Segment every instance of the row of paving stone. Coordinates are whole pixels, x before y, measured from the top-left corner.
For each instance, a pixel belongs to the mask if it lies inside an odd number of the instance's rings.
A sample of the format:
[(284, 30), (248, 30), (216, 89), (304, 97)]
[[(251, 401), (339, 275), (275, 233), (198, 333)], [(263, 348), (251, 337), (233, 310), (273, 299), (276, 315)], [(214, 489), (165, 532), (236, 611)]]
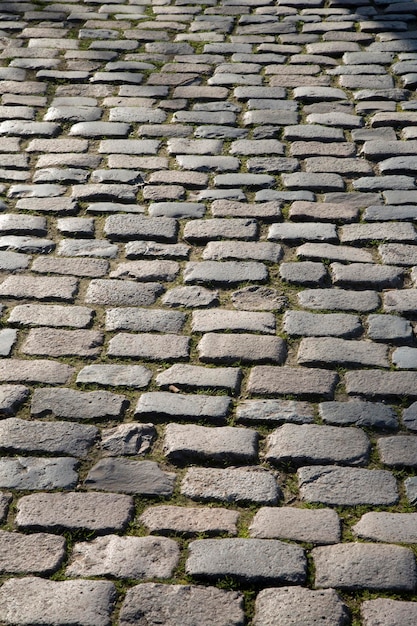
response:
[(414, 626), (417, 621), (416, 517), (417, 489), (417, 345), (415, 335), (417, 300), (417, 159), (417, 50), (416, 3), (398, 0), (165, 0), (29, 2), (0, 2), (0, 290), (1, 303), (0, 357), (0, 623), (6, 626), (207, 626)]

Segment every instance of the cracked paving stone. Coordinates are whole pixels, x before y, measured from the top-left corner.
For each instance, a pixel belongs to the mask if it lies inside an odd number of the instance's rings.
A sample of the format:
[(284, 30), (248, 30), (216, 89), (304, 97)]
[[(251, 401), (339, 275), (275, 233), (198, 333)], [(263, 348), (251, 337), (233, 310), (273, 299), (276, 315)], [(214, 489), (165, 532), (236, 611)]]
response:
[(210, 510), (204, 508), (172, 506), (154, 506), (146, 509), (142, 515), (138, 518), (140, 522), (146, 526), (151, 534), (159, 534), (164, 535), (174, 532), (182, 535), (191, 537), (203, 533), (209, 536), (223, 533), (234, 536), (237, 535), (237, 524), (239, 513), (231, 510), (211, 507)]
[(131, 519), (133, 514), (133, 500), (129, 495), (116, 494), (69, 492), (65, 493), (40, 493), (22, 497), (18, 500), (16, 522), (17, 527), (23, 530), (44, 530), (55, 532), (65, 529), (73, 530), (82, 529), (103, 533), (119, 530), (123, 530)]
[(35, 577), (9, 578), (0, 590), (0, 619), (7, 625), (27, 626), (30, 622), (33, 626), (52, 626), (63, 619), (65, 613), (64, 624), (81, 622), (87, 626), (109, 626), (111, 614), (116, 600), (116, 590), (113, 583), (105, 581), (85, 580), (63, 581), (57, 582)]
[(183, 287), (179, 286), (169, 290), (163, 295), (162, 302), (166, 305), (172, 307), (203, 308), (218, 304), (218, 291), (212, 291), (203, 287), (197, 286), (189, 286)]
[(339, 543), (341, 536), (341, 523), (338, 515), (333, 509), (301, 509), (294, 507), (282, 507), (276, 508), (262, 507), (255, 515), (249, 528), (251, 537), (267, 539), (286, 539), (317, 544), (328, 544)]
[(164, 448), (164, 455), (172, 462), (182, 464), (192, 460), (197, 460), (217, 464), (250, 463), (256, 461), (258, 436), (254, 430), (230, 427), (216, 427), (215, 432), (215, 439), (213, 428), (195, 425), (186, 425), (170, 423), (166, 426)]
[(298, 584), (305, 582), (306, 572), (306, 561), (302, 547), (287, 544), (277, 540), (247, 539), (204, 539), (191, 542), (189, 549), (189, 554), (186, 564), (186, 573), (198, 579), (213, 579), (223, 576), (228, 576), (239, 581), (243, 580), (265, 584), (269, 582)]
[(265, 454), (266, 460), (274, 464), (291, 463), (295, 465), (320, 464), (324, 463), (346, 465), (365, 465), (369, 458), (370, 448), (370, 441), (364, 432), (357, 428), (343, 428), (313, 424), (302, 425), (290, 424), (285, 424), (272, 432), (267, 438), (267, 448)]
[(389, 506), (397, 503), (399, 498), (396, 481), (392, 473), (386, 470), (371, 470), (359, 468), (338, 467), (329, 465), (320, 466), (304, 466), (297, 471), (301, 498), (304, 502), (341, 506), (355, 506), (360, 505)]
[(143, 579), (150, 578), (171, 578), (174, 568), (178, 565), (179, 555), (179, 549), (177, 543), (172, 539), (161, 537), (122, 537), (115, 535), (108, 535), (103, 537), (99, 537), (89, 542), (79, 542), (74, 545), (70, 562), (66, 569), (66, 576), (111, 576), (117, 578)]
[(100, 447), (104, 456), (117, 456), (122, 455), (131, 456), (142, 455), (149, 452), (152, 443), (156, 436), (156, 432), (153, 424), (122, 424), (113, 428), (103, 429)]
[[(143, 583), (129, 589), (122, 606), (119, 620), (120, 626), (129, 626), (145, 619), (148, 626), (156, 626), (162, 622), (167, 626), (175, 626), (180, 622), (185, 626), (192, 626), (192, 624), (209, 622), (213, 626), (241, 626), (244, 620), (243, 603), (243, 596), (239, 592), (222, 590), (215, 587), (202, 587), (190, 585), (164, 585), (157, 583)], [(187, 611), (183, 612), (186, 605)]]

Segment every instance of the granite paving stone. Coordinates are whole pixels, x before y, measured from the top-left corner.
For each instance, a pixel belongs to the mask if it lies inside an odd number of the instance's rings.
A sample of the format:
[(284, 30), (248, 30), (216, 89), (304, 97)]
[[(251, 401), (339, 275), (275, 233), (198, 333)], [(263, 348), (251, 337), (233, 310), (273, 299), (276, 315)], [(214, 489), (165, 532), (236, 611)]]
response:
[(80, 542), (75, 544), (72, 553), (72, 558), (66, 569), (67, 576), (104, 576), (109, 575), (116, 578), (144, 579), (149, 578), (169, 578), (178, 564), (179, 550), (177, 543), (172, 539), (161, 537), (121, 537), (114, 534), (96, 538), (90, 542)]
[(0, 421), (0, 448), (3, 452), (16, 453), (39, 453), (62, 454), (82, 458), (86, 457), (97, 439), (99, 431), (96, 427), (63, 422), (54, 422), (30, 421), (12, 417)]
[[(310, 590), (299, 586), (285, 587), (261, 589), (256, 599), (254, 622), (255, 626), (271, 626), (276, 623), (282, 626), (290, 626), (296, 622), (313, 625), (320, 624), (324, 626), (346, 626), (350, 620), (348, 610), (346, 606), (333, 589), (317, 590)], [(277, 623), (277, 615), (279, 620)]]
[(119, 494), (68, 492), (64, 493), (40, 493), (24, 496), (18, 500), (16, 524), (19, 529), (32, 531), (47, 530), (51, 532), (56, 532), (63, 529), (84, 529), (104, 534), (112, 531), (123, 530), (132, 517), (133, 509), (133, 502), (131, 496)]
[(412, 513), (369, 512), (364, 514), (358, 522), (352, 527), (352, 531), (359, 537), (368, 540), (378, 541), (392, 543), (415, 543), (415, 520), (416, 514)]
[(412, 602), (393, 600), (386, 598), (379, 598), (374, 600), (367, 600), (362, 603), (361, 609), (361, 613), (365, 626), (388, 626), (388, 624), (408, 626), (412, 626), (417, 616), (417, 604)]
[(76, 459), (69, 457), (50, 457), (48, 458), (28, 456), (26, 457), (17, 457), (9, 458), (3, 457), (0, 461), (0, 484), (1, 488), (20, 490), (28, 490), (33, 491), (53, 489), (70, 489), (75, 487), (78, 479), (78, 475), (75, 469), (77, 465)]
[(53, 581), (31, 576), (33, 577), (9, 578), (1, 588), (0, 597), (0, 615), (3, 622), (9, 625), (14, 624), (21, 626), (31, 624), (38, 626), (42, 624), (51, 626), (59, 620), (68, 625), (81, 620), (86, 626), (109, 626), (112, 611), (116, 598), (116, 591), (113, 582), (89, 580), (59, 581)]
[(85, 481), (85, 485), (94, 489), (113, 492), (118, 492), (130, 494), (135, 494), (161, 496), (170, 496), (173, 492), (175, 480), (175, 474), (166, 472), (160, 469), (156, 462), (150, 461), (138, 461), (121, 458), (104, 458), (94, 465), (88, 474)]
[(336, 425), (352, 425), (375, 428), (386, 429), (398, 429), (398, 418), (395, 411), (392, 408), (381, 402), (370, 402), (358, 400), (351, 400), (346, 402), (333, 401), (320, 403), (319, 408), (319, 414), (325, 424)]
[(250, 502), (268, 505), (273, 505), (277, 504), (282, 495), (276, 479), (272, 473), (260, 467), (247, 467), (222, 469), (191, 467), (187, 471), (181, 483), (181, 493), (194, 500), (201, 501), (214, 501), (243, 503)]
[(333, 509), (306, 509), (282, 506), (277, 508), (273, 507), (262, 507), (255, 515), (249, 528), (251, 537), (267, 539), (288, 539), (294, 541), (307, 542), (320, 545), (338, 543), (341, 537), (341, 524), (338, 514)]
[(52, 414), (56, 418), (84, 420), (82, 419), (101, 419), (106, 418), (117, 419), (122, 416), (127, 403), (125, 396), (111, 393), (107, 391), (94, 391), (88, 392), (78, 391), (66, 388), (57, 389), (44, 387), (36, 389), (33, 394), (31, 405), (31, 414), (37, 417), (41, 417)]
[[(316, 587), (335, 587), (341, 589), (400, 590), (413, 590), (415, 586), (416, 572), (415, 558), (413, 552), (408, 548), (391, 545), (382, 545), (362, 543), (347, 543), (333, 546), (326, 546), (314, 548), (312, 552), (316, 570), (315, 583)], [(391, 564), (389, 568), (385, 567), (386, 562)]]
[(237, 511), (219, 508), (212, 508), (208, 510), (204, 508), (190, 507), (168, 506), (161, 505), (146, 509), (143, 514), (139, 517), (139, 521), (148, 528), (151, 534), (157, 534), (164, 535), (174, 533), (192, 537), (203, 533), (207, 535), (213, 535), (226, 534), (234, 536), (238, 533), (236, 525), (239, 515)]
[(65, 552), (65, 538), (45, 533), (39, 533), (28, 535), (12, 532), (0, 531), (0, 571), (4, 574), (19, 574), (23, 573), (28, 574), (39, 574), (48, 575), (58, 570), (63, 560)]
[[(143, 583), (131, 588), (126, 595), (120, 614), (120, 626), (128, 626), (144, 618), (150, 626), (155, 626), (162, 621), (168, 626), (173, 626), (180, 621), (186, 626), (190, 626), (195, 623), (203, 623), (208, 620), (213, 626), (242, 626), (244, 617), (242, 594), (234, 591), (228, 591), (209, 586), (203, 587), (192, 585), (163, 585), (159, 583)], [(184, 612), (184, 607), (188, 608)]]
[(287, 423), (272, 432), (267, 438), (267, 446), (265, 454), (265, 459), (274, 464), (291, 463), (295, 465), (318, 464), (365, 465), (369, 457), (370, 447), (370, 441), (364, 432), (358, 428), (340, 428), (333, 426), (326, 426), (311, 424), (300, 425)]
[(396, 481), (392, 473), (386, 470), (371, 470), (359, 468), (345, 468), (328, 465), (320, 466), (304, 466), (298, 470), (298, 475), (301, 499), (307, 502), (341, 506), (354, 506), (364, 504), (379, 506), (396, 504), (399, 498)]
[(256, 431), (241, 428), (227, 427), (217, 427), (214, 434), (213, 428), (196, 425), (186, 425), (171, 423), (166, 426), (165, 432), (164, 453), (167, 458), (174, 463), (183, 464), (190, 460), (197, 460), (217, 464), (251, 463), (256, 461), (258, 436)]
[[(0, 20), (0, 318), (0, 448), (0, 516), (3, 536), (30, 544), (28, 568), (40, 533), (63, 545), (59, 563), (48, 569), (13, 570), (13, 549), (8, 550), (0, 597), (0, 623), (6, 626), (99, 626), (143, 624), (239, 626), (331, 625), (415, 626), (415, 574), (400, 576), (402, 545), (412, 548), (413, 507), (416, 503), (417, 369), (416, 149), (417, 11), (411, 1), (324, 0), (154, 0), (79, 3), (26, 0), (2, 5)], [(171, 542), (177, 563), (165, 574), (139, 572), (130, 545)], [(313, 556), (327, 544), (326, 577), (333, 559), (344, 575), (317, 590)], [(158, 565), (157, 553), (145, 561)]]
[(189, 554), (186, 564), (186, 572), (197, 579), (211, 579), (227, 575), (234, 579), (256, 582), (264, 584), (270, 582), (295, 584), (304, 582), (306, 565), (304, 550), (298, 546), (287, 544), (277, 540), (247, 539), (205, 539), (192, 542), (189, 547)]

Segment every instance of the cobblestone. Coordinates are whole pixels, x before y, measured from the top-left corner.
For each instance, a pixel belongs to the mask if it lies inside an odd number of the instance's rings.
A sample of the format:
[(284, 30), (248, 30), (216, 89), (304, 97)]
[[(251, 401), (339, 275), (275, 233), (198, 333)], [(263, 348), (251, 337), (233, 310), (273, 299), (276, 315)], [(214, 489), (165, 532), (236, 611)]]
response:
[[(415, 626), (414, 575), (380, 588), (387, 562), (401, 563), (383, 550), (414, 543), (412, 508), (417, 500), (415, 473), (416, 397), (417, 191), (415, 187), (417, 53), (416, 8), (409, 2), (338, 0), (287, 0), (279, 5), (263, 0), (165, 0), (109, 3), (25, 3), (3, 5), (0, 20), (0, 272), (0, 408), (3, 457), (0, 461), (0, 535), (31, 544), (27, 569), (13, 570), (14, 549), (8, 549), (0, 594), (0, 622), (6, 626), (170, 624), (227, 626), (308, 624), (382, 626)], [(268, 553), (277, 541), (280, 554), (301, 551), (313, 568), (316, 546), (327, 545), (347, 572), (323, 591), (300, 560), (295, 578), (288, 579), (285, 556), (279, 576)], [(165, 534), (180, 560), (161, 585), (156, 572), (143, 579), (131, 552), (123, 563), (124, 547), (162, 540)], [(40, 535), (65, 546), (65, 555), (49, 569), (30, 569)], [(180, 572), (196, 549), (194, 539), (207, 550), (186, 586)], [(353, 583), (346, 578), (363, 564), (366, 573)], [(355, 535), (360, 514), (369, 527)], [(80, 547), (94, 557), (80, 565)], [(219, 589), (220, 578), (235, 591)], [(254, 583), (258, 596), (246, 600)], [(360, 553), (344, 560), (343, 550)]]

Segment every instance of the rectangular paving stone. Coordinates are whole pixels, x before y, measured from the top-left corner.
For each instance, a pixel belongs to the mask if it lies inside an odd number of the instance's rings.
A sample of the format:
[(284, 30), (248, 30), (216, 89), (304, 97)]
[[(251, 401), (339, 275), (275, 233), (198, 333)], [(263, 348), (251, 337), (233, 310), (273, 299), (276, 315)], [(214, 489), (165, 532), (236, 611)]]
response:
[(106, 386), (123, 386), (135, 388), (139, 388), (146, 387), (152, 378), (152, 372), (147, 368), (141, 365), (96, 364), (98, 365), (88, 365), (81, 369), (77, 376), (76, 382), (83, 384), (92, 384)]
[(24, 496), (19, 499), (17, 507), (16, 526), (23, 530), (46, 530), (50, 532), (56, 532), (65, 529), (71, 530), (82, 529), (103, 533), (113, 532), (117, 530), (123, 530), (131, 519), (133, 514), (133, 500), (129, 495), (116, 494), (68, 492), (66, 493), (41, 493)]
[(62, 422), (46, 422), (31, 420), (25, 420), (12, 417), (0, 421), (0, 450), (11, 453), (45, 453), (69, 455), (81, 458), (85, 458), (97, 439), (99, 432), (96, 427)]
[(320, 544), (329, 544), (338, 543), (341, 538), (341, 524), (338, 514), (333, 509), (306, 509), (281, 506), (283, 507), (262, 507), (255, 515), (249, 528), (251, 537), (266, 539), (282, 539)]
[(240, 626), (244, 619), (242, 596), (239, 592), (221, 590), (214, 587), (205, 587), (189, 585), (164, 585), (156, 583), (143, 583), (130, 589), (126, 595), (120, 614), (120, 626), (126, 626), (140, 619), (142, 615), (150, 624), (154, 619), (168, 626), (173, 626), (184, 619), (184, 606), (187, 606), (187, 618), (196, 624), (208, 619), (213, 626)]
[(141, 333), (119, 333), (110, 340), (107, 350), (107, 355), (111, 357), (133, 358), (137, 359), (174, 361), (188, 359), (190, 350), (190, 338), (184, 336), (172, 334), (168, 335), (161, 334)]
[(105, 581), (85, 580), (63, 581), (58, 582), (36, 577), (10, 578), (2, 587), (0, 591), (0, 619), (7, 625), (27, 626), (30, 622), (33, 626), (52, 626), (63, 619), (65, 625), (81, 622), (87, 626), (109, 626), (111, 615), (116, 599), (116, 591), (113, 583)]
[(0, 296), (18, 299), (57, 300), (72, 301), (76, 293), (78, 286), (78, 282), (76, 278), (72, 277), (59, 278), (51, 277), (41, 277), (33, 276), (16, 275), (8, 276), (0, 285)]
[(86, 487), (100, 491), (117, 492), (131, 494), (139, 494), (145, 496), (171, 496), (173, 492), (176, 477), (175, 473), (162, 471), (156, 463), (151, 461), (139, 461), (123, 458), (105, 458), (97, 462), (89, 472), (85, 480)]
[(65, 538), (45, 533), (39, 533), (28, 535), (12, 532), (0, 531), (0, 570), (2, 574), (36, 574), (49, 575), (58, 570), (63, 560), (65, 553)]
[(71, 457), (49, 457), (47, 458), (26, 456), (28, 457), (17, 457), (9, 458), (3, 457), (0, 461), (0, 487), (2, 488), (26, 491), (56, 489), (70, 489), (76, 486), (78, 479), (78, 474), (76, 470), (77, 460)]
[(364, 427), (388, 429), (398, 429), (398, 418), (396, 413), (391, 407), (381, 403), (356, 400), (350, 400), (346, 402), (336, 401), (326, 402), (319, 404), (319, 414), (325, 424), (336, 425), (356, 425), (360, 427)]
[(135, 537), (131, 536), (121, 537), (117, 535), (108, 535), (103, 537), (99, 537), (89, 542), (80, 542), (75, 544), (72, 553), (72, 558), (66, 569), (67, 576), (111, 576), (117, 578), (145, 579), (150, 578), (169, 578), (178, 564), (179, 550), (177, 543), (172, 539), (160, 537)]
[(388, 347), (383, 345), (366, 340), (362, 340), (358, 341), (327, 337), (314, 338), (310, 337), (301, 340), (297, 356), (297, 362), (301, 365), (313, 366), (316, 365), (337, 365), (337, 364), (349, 366), (370, 366), (389, 367), (390, 363), (388, 359)]
[(93, 315), (93, 310), (86, 307), (77, 306), (47, 305), (25, 304), (14, 307), (8, 319), (8, 322), (18, 324), (24, 326), (42, 326), (65, 327), (84, 328), (90, 325)]
[[(341, 589), (401, 590), (410, 591), (415, 588), (416, 580), (416, 569), (415, 558), (411, 549), (394, 545), (383, 545), (360, 543), (347, 543), (333, 546), (313, 548), (312, 554), (316, 570), (315, 583), (316, 587), (335, 587)], [(386, 567), (387, 562), (390, 566)]]
[(240, 384), (241, 372), (239, 368), (231, 367), (213, 368), (196, 366), (184, 364), (176, 364), (164, 371), (156, 377), (156, 384), (163, 388), (175, 387), (181, 390), (194, 389), (208, 389), (225, 390), (229, 391), (233, 394), (237, 393)]
[(282, 495), (276, 479), (271, 472), (259, 467), (228, 468), (224, 469), (189, 467), (181, 484), (181, 493), (194, 500), (200, 501), (243, 502), (251, 502), (274, 505)]
[(201, 419), (216, 422), (225, 422), (231, 402), (230, 398), (225, 396), (193, 395), (189, 395), (167, 392), (150, 392), (141, 394), (135, 409), (135, 419), (166, 419), (170, 420), (175, 419), (199, 420)]
[(355, 535), (366, 540), (393, 543), (416, 543), (416, 529), (417, 513), (411, 513), (369, 512), (362, 515), (361, 519), (351, 528)]
[(327, 398), (332, 398), (338, 378), (336, 373), (327, 370), (315, 368), (310, 369), (306, 368), (296, 368), (288, 366), (279, 367), (263, 365), (253, 367), (250, 373), (247, 386), (247, 390), (249, 394), (270, 395), (278, 394), (281, 395), (292, 394), (302, 396), (312, 396), (321, 395)]
[(353, 371), (345, 373), (346, 390), (348, 395), (368, 397), (374, 399), (385, 399), (391, 397), (398, 397), (407, 396), (411, 398), (417, 397), (416, 384), (417, 386), (417, 372), (406, 371), (398, 372), (386, 372), (378, 370), (366, 370), (361, 371)]
[(348, 246), (335, 245), (328, 243), (312, 243), (308, 242), (301, 245), (297, 250), (297, 256), (302, 259), (318, 259), (316, 260), (328, 259), (332, 261), (369, 263), (373, 262), (372, 254), (369, 251)]
[(170, 423), (166, 427), (165, 432), (164, 453), (169, 461), (181, 464), (195, 460), (216, 464), (250, 463), (256, 461), (257, 455), (257, 445), (258, 437), (256, 432), (252, 430), (230, 427), (216, 427), (214, 432), (213, 428), (196, 425), (186, 425)]
[(162, 309), (148, 309), (136, 307), (126, 307), (122, 308), (110, 309), (106, 311), (106, 330), (112, 331), (115, 330), (124, 330), (144, 332), (153, 332), (178, 333), (182, 328), (186, 320), (185, 315), (178, 311), (166, 311)]
[(368, 438), (362, 430), (357, 428), (343, 428), (313, 424), (298, 425), (294, 424), (285, 424), (274, 431), (267, 437), (266, 444), (265, 459), (274, 464), (290, 463), (296, 465), (314, 464), (365, 465), (368, 461), (370, 449), (370, 443)]
[(275, 316), (271, 313), (236, 311), (224, 309), (211, 309), (213, 310), (193, 311), (192, 316), (192, 332), (207, 332), (225, 330), (253, 332), (257, 332), (265, 334), (275, 334), (276, 327)]
[(176, 261), (168, 260), (142, 260), (140, 261), (130, 261), (123, 263), (119, 263), (113, 271), (109, 275), (110, 278), (127, 278), (145, 282), (150, 281), (158, 281), (169, 282), (174, 281), (179, 272), (179, 265)]
[(262, 261), (278, 262), (282, 256), (282, 248), (280, 245), (268, 242), (257, 242), (211, 241), (204, 247), (202, 258), (206, 260), (241, 259), (250, 259)]
[(77, 356), (94, 357), (99, 355), (104, 338), (103, 333), (99, 331), (85, 330), (59, 330), (52, 328), (36, 328), (30, 330), (26, 340), (20, 349), (24, 354), (42, 356)]
[(367, 290), (358, 292), (358, 291), (339, 289), (306, 289), (298, 294), (298, 299), (301, 306), (312, 309), (319, 310), (338, 310), (366, 312), (376, 310), (379, 306), (379, 297), (376, 291)]
[(197, 346), (200, 361), (210, 363), (232, 363), (236, 362), (249, 363), (264, 363), (271, 362), (279, 364), (285, 360), (286, 354), (286, 346), (285, 341), (278, 337), (272, 337), (259, 335), (241, 334), (205, 333)]
[(283, 329), (289, 336), (324, 337), (329, 336), (350, 338), (361, 334), (363, 329), (359, 317), (355, 315), (342, 313), (328, 314), (312, 313), (301, 311), (288, 311), (284, 314), (283, 321)]
[(417, 603), (411, 601), (409, 602), (405, 601), (393, 600), (386, 598), (379, 598), (377, 599), (364, 601), (361, 606), (361, 615), (363, 620), (364, 626), (389, 626), (389, 622), (404, 626), (412, 626), (417, 618)]
[(75, 368), (65, 364), (54, 361), (42, 359), (26, 360), (25, 359), (0, 359), (0, 382), (30, 383), (61, 384), (67, 383), (75, 372)]
[(261, 539), (205, 539), (192, 542), (189, 546), (189, 554), (186, 564), (186, 573), (198, 579), (210, 579), (227, 576), (239, 581), (243, 580), (261, 583), (288, 583), (292, 584), (303, 583), (305, 579), (306, 562), (303, 549), (298, 546), (291, 545), (275, 540), (266, 541)]
[(194, 536), (203, 533), (209, 536), (221, 534), (236, 535), (237, 531), (236, 525), (239, 515), (237, 511), (219, 508), (203, 508), (179, 506), (166, 506), (162, 505), (147, 508), (138, 519), (140, 523), (146, 526), (151, 534), (165, 535), (169, 533), (179, 533), (183, 536)]
[(111, 279), (94, 279), (90, 283), (87, 289), (85, 299), (86, 303), (111, 306), (148, 306), (153, 304), (157, 298), (163, 291), (162, 285), (158, 283), (138, 283), (134, 281)]
[[(204, 261), (200, 262), (188, 262), (184, 270), (184, 282), (187, 284), (207, 284), (205, 283), (233, 285), (245, 282), (266, 282), (268, 275), (268, 271), (265, 265), (259, 262), (251, 261), (243, 261), (239, 262), (233, 261), (225, 261), (221, 262), (213, 261)], [(1, 284), (0, 286), (0, 295), (1, 293)]]
[(236, 418), (239, 423), (268, 423), (272, 424), (291, 423), (301, 424), (314, 422), (314, 414), (313, 407), (310, 403), (290, 400), (278, 400), (268, 399), (266, 400), (245, 400), (238, 404), (236, 411)]
[(121, 214), (119, 215), (112, 215), (107, 218), (104, 231), (109, 238), (116, 241), (129, 240), (152, 240), (172, 243), (176, 241), (177, 227), (177, 223), (175, 219), (161, 217), (157, 218), (138, 215)]
[(37, 417), (42, 417), (46, 415), (52, 415), (57, 418), (70, 419), (101, 419), (106, 418), (117, 419), (122, 416), (126, 407), (126, 397), (120, 394), (116, 394), (106, 391), (98, 391), (86, 392), (65, 388), (58, 389), (52, 388), (40, 388), (35, 390), (32, 397), (31, 410), (31, 414)]
[(297, 586), (288, 587), (264, 589), (259, 592), (256, 601), (255, 609), (254, 626), (261, 626), (274, 619), (278, 614), (282, 626), (290, 626), (296, 619), (300, 624), (319, 623), (323, 626), (344, 626), (349, 623), (349, 616), (347, 608), (333, 589), (329, 589), (312, 591), (306, 588)]
[(372, 264), (352, 263), (348, 265), (337, 263), (332, 263), (330, 267), (331, 271), (333, 284), (342, 286), (363, 287), (373, 287), (377, 289), (381, 289), (392, 287), (400, 287), (402, 283), (404, 271), (401, 267), (387, 266), (379, 264)]
[(306, 502), (324, 504), (332, 506), (354, 506), (361, 505), (388, 506), (398, 503), (399, 496), (395, 478), (391, 472), (384, 470), (371, 470), (359, 468), (345, 468), (330, 465), (304, 466), (297, 471), (301, 499)]

